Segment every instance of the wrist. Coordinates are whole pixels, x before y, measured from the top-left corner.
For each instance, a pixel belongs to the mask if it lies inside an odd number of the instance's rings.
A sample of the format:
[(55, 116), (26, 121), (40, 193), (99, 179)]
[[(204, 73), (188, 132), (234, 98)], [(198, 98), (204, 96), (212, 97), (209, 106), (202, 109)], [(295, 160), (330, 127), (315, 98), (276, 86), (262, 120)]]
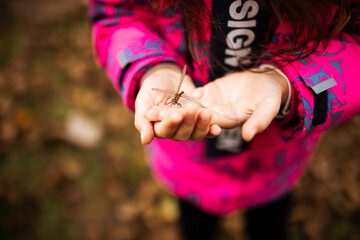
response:
[(265, 72), (268, 73), (280, 86), (282, 95), (281, 104), (285, 104), (290, 101), (289, 100), (291, 95), (291, 86), (289, 80), (285, 74), (278, 69), (271, 65), (267, 64), (263, 64), (258, 67), (263, 70), (267, 70), (269, 72)]
[(275, 80), (280, 84), (282, 91), (282, 97), (281, 102), (282, 106), (278, 115), (277, 118), (282, 118), (288, 115), (288, 114), (290, 110), (291, 94), (291, 85), (289, 80), (287, 76), (280, 70), (272, 65), (268, 64), (263, 64), (258, 68), (263, 69), (268, 69), (273, 72), (272, 73), (276, 72), (278, 76), (279, 77), (275, 77)]
[(143, 76), (141, 80), (141, 86), (144, 82), (144, 81), (150, 77), (157, 75), (167, 75), (170, 77), (175, 78), (179, 78), (179, 77), (181, 74), (181, 70), (179, 66), (175, 64), (171, 63), (161, 63), (149, 69)]

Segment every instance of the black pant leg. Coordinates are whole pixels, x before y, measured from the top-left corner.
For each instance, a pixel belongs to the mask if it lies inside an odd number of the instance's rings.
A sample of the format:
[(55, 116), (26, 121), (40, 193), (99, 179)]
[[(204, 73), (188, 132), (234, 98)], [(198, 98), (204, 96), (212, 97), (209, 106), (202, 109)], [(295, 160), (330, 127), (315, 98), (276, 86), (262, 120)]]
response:
[(205, 212), (201, 210), (195, 206), (185, 201), (179, 201), (180, 213), (180, 225), (183, 236), (185, 240), (213, 240), (217, 229), (220, 216), (210, 214)]
[(251, 240), (262, 240), (266, 239), (283, 240), (287, 240), (287, 224), (291, 206), (291, 194), (287, 194), (282, 198), (278, 200), (259, 207), (250, 209), (245, 212), (246, 221), (247, 223), (246, 229), (249, 236)]

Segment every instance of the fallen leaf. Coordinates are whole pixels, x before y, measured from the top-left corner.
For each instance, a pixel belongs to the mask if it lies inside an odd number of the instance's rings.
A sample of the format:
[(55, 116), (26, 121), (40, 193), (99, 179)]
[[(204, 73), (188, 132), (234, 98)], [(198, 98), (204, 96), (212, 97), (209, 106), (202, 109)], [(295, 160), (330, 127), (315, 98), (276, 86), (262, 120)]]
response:
[(80, 112), (71, 112), (68, 116), (65, 123), (65, 139), (69, 142), (80, 147), (87, 148), (94, 148), (98, 146), (103, 138), (104, 133), (102, 126)]

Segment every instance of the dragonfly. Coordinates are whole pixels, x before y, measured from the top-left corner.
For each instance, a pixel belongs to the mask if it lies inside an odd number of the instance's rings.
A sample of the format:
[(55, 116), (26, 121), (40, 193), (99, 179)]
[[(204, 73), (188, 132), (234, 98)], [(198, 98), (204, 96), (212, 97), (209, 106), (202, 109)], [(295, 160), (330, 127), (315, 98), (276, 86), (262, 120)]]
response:
[(166, 89), (156, 88), (152, 88), (152, 90), (169, 94), (173, 95), (173, 97), (166, 105), (182, 107), (182, 106), (179, 102), (180, 98), (182, 97), (192, 102), (197, 104), (202, 107), (205, 108), (205, 106), (197, 100), (194, 98), (185, 94), (184, 91), (180, 91), (181, 86), (184, 80), (186, 73), (186, 64), (185, 64), (182, 70), (181, 76), (179, 80), (178, 86), (176, 91)]

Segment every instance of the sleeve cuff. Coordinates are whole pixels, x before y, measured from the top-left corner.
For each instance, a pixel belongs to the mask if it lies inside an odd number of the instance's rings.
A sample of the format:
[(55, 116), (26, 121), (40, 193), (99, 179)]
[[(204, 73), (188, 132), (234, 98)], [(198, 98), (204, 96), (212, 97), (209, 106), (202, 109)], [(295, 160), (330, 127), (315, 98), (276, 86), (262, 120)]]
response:
[(281, 109), (280, 110), (278, 114), (275, 118), (278, 119), (283, 119), (288, 115), (290, 111), (290, 107), (292, 92), (292, 90), (290, 82), (288, 78), (281, 70), (277, 68), (272, 65), (268, 64), (262, 64), (258, 67), (261, 69), (269, 69), (274, 70), (277, 72), (287, 80), (288, 90), (289, 94), (287, 99), (285, 103)]

